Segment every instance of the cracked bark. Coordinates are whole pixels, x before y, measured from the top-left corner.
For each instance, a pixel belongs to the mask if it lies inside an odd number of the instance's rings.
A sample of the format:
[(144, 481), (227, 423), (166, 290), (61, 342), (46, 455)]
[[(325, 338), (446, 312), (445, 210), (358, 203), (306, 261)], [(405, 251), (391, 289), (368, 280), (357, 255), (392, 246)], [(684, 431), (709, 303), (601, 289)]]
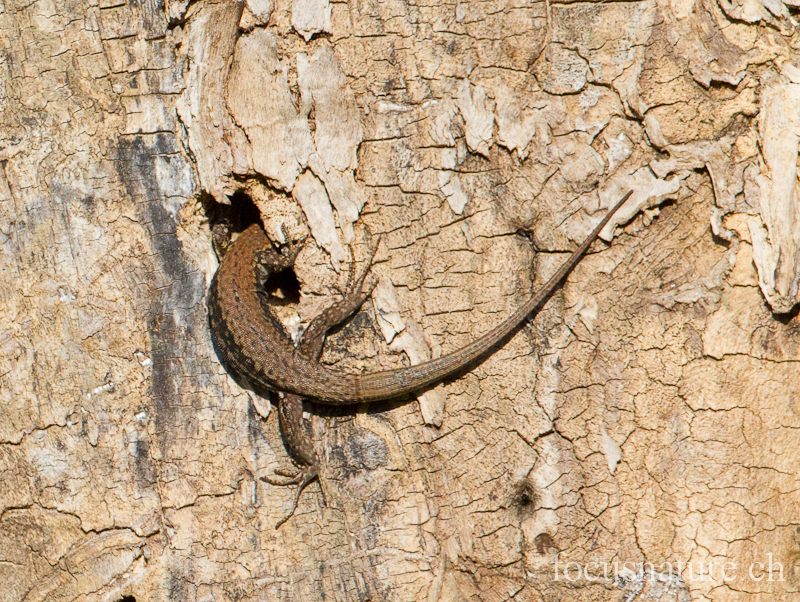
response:
[[(800, 142), (800, 80), (791, 5), (678, 0), (632, 3), (334, 3), (311, 1), (49, 3), (0, 4), (0, 244), (0, 601), (361, 600), (790, 600), (797, 595), (800, 533), (797, 430), (800, 426), (797, 149)], [(208, 222), (221, 214), (258, 216), (276, 241), (311, 234), (294, 272), (300, 296), (278, 308), (289, 330), (296, 333), (345, 286), (349, 263), (365, 256), (370, 233), (383, 238), (373, 271), (379, 282), (371, 301), (327, 342), (324, 361), (342, 370), (388, 369), (449, 352), (494, 326), (559, 265), (614, 199), (633, 187), (634, 201), (556, 295), (510, 342), (475, 369), (410, 401), (320, 413), (315, 432), (329, 507), (323, 507), (315, 485), (302, 497), (297, 515), (277, 532), (271, 527), (290, 504), (292, 492), (263, 484), (258, 478), (290, 463), (268, 403), (232, 380), (215, 357), (207, 331), (204, 294), (215, 267)]]

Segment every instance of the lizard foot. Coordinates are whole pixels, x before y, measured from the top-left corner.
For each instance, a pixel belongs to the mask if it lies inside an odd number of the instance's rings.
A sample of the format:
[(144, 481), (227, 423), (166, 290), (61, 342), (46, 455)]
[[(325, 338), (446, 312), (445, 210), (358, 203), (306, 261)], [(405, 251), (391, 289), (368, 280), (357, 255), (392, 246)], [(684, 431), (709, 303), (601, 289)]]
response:
[[(277, 480), (271, 477), (262, 476), (260, 479), (274, 486), (285, 486), (298, 485), (295, 494), (292, 506), (287, 515), (278, 522), (275, 527), (277, 529), (290, 519), (296, 511), (299, 499), (303, 491), (309, 484), (315, 480), (319, 481), (319, 475), (317, 466), (310, 465), (297, 472), (293, 473), (281, 470), (276, 470), (275, 474), (279, 476), (284, 477), (289, 480)], [(320, 490), (322, 494), (323, 505), (327, 506), (325, 495), (320, 483)]]

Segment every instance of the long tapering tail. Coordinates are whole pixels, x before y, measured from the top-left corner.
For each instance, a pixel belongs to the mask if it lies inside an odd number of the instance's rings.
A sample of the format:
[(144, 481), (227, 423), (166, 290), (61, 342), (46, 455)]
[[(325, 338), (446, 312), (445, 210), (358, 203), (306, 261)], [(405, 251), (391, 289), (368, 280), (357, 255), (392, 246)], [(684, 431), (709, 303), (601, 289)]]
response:
[(406, 368), (358, 375), (358, 401), (370, 401), (387, 399), (423, 389), (453, 374), (481, 357), (510, 334), (544, 301), (550, 296), (564, 278), (577, 264), (583, 255), (609, 221), (634, 192), (630, 190), (604, 217), (598, 225), (540, 290), (499, 325), (470, 344), (443, 357)]

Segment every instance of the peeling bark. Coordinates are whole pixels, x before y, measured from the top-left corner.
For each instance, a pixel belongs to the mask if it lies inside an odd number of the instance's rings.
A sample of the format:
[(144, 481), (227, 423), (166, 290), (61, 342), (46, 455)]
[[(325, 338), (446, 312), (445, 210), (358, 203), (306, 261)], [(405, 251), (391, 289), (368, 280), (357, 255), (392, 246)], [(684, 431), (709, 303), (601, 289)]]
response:
[[(795, 3), (768, 1), (654, 0), (637, 3), (462, 2), (458, 4), (307, 0), (0, 3), (0, 316), (0, 601), (366, 600), (794, 600), (800, 587), (800, 482), (798, 478), (800, 245), (797, 168), (800, 127)], [(632, 201), (548, 304), (506, 345), (473, 369), (410, 400), (342, 410), (315, 407), (314, 431), (328, 507), (313, 484), (302, 497), (297, 514), (278, 531), (273, 526), (291, 504), (292, 493), (259, 479), (290, 464), (269, 405), (221, 367), (209, 340), (204, 294), (216, 268), (209, 225), (224, 215), (241, 223), (258, 219), (277, 242), (308, 237), (292, 277), (280, 281), (278, 314), (294, 337), (346, 287), (349, 269), (381, 237), (372, 273), (378, 284), (369, 303), (326, 343), (323, 362), (345, 372), (394, 368), (448, 353), (494, 327), (555, 269), (616, 199), (633, 188)]]

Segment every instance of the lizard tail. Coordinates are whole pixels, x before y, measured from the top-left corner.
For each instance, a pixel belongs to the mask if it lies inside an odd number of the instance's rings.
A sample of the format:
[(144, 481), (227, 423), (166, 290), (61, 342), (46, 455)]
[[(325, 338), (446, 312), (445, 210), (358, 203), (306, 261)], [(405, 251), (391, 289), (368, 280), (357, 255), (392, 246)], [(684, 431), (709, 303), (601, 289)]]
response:
[[(540, 290), (536, 293), (509, 317), (496, 327), (468, 345), (439, 358), (409, 367), (360, 375), (349, 375), (348, 384), (355, 385), (356, 391), (348, 386), (349, 391), (340, 402), (365, 402), (389, 399), (401, 396), (409, 392), (422, 390), (458, 372), (484, 356), (508, 337), (525, 319), (547, 299), (566, 276), (577, 264), (583, 255), (612, 217), (630, 197), (633, 191), (629, 191), (604, 217), (598, 225)], [(333, 386), (325, 396), (329, 403), (335, 401), (337, 387)], [(354, 392), (357, 399), (352, 399)]]

